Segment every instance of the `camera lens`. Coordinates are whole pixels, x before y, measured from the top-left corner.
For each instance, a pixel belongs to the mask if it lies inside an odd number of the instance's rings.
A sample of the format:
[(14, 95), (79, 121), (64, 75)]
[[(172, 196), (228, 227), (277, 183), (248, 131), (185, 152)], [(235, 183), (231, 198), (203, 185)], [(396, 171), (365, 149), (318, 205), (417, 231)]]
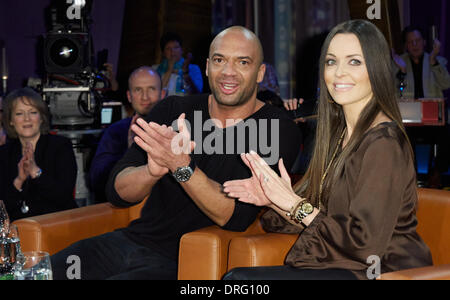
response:
[(64, 67), (68, 67), (74, 64), (77, 60), (79, 56), (79, 50), (76, 44), (72, 40), (65, 38), (61, 38), (63, 39), (56, 40), (53, 44), (50, 49), (50, 59), (57, 65)]

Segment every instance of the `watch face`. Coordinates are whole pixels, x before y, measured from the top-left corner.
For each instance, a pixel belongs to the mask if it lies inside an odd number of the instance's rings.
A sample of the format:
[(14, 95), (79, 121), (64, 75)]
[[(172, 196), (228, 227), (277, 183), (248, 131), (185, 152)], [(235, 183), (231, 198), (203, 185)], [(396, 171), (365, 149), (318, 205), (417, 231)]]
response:
[(311, 214), (314, 210), (314, 208), (312, 204), (308, 202), (307, 202), (302, 205), (302, 211), (306, 214)]
[(174, 174), (175, 179), (179, 182), (187, 182), (191, 177), (193, 173), (192, 169), (189, 167), (185, 167), (177, 170)]

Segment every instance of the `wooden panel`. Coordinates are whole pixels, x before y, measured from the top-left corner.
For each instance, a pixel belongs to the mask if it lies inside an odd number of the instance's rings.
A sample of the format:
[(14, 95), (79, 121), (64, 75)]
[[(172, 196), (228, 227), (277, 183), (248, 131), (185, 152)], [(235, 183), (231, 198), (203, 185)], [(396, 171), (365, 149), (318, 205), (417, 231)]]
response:
[(161, 35), (162, 21), (160, 11), (164, 0), (135, 0), (131, 1), (126, 1), (124, 16), (120, 55), (118, 71), (118, 78), (122, 89), (127, 87), (127, 80), (130, 73), (137, 67), (145, 65), (151, 65), (155, 63), (159, 49), (159, 42)]
[[(203, 74), (206, 68), (206, 62), (209, 52), (209, 46), (212, 40), (212, 5), (211, 1), (199, 0), (171, 0), (169, 1), (165, 1), (164, 16), (164, 25), (163, 32), (175, 32), (181, 36), (183, 40), (183, 49), (185, 54), (190, 53), (194, 54), (192, 63), (199, 65)], [(205, 76), (204, 79), (205, 88), (207, 84)]]
[(118, 72), (117, 76), (122, 90), (126, 90), (128, 77), (132, 70), (143, 65), (154, 65), (161, 61), (160, 39), (163, 33), (168, 32), (175, 32), (183, 38), (183, 43), (184, 53), (192, 52), (194, 56), (193, 63), (198, 64), (204, 71), (206, 64), (206, 60), (211, 40), (211, 14), (212, 12), (211, 1), (197, 0), (154, 0), (150, 1), (146, 0), (133, 0), (131, 1), (126, 1)]

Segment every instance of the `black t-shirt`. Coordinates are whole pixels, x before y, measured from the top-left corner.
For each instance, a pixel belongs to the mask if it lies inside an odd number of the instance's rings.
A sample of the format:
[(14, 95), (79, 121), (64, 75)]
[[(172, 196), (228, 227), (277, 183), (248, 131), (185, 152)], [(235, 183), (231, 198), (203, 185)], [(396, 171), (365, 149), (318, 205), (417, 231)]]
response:
[[(235, 126), (222, 130), (211, 126), (208, 105), (208, 95), (199, 95), (186, 97), (171, 97), (164, 100), (154, 107), (151, 112), (146, 118), (147, 123), (152, 121), (162, 125), (172, 126), (182, 113), (186, 113), (186, 120), (191, 126), (191, 139), (196, 141), (197, 147), (193, 156), (197, 166), (201, 170), (212, 180), (220, 184), (230, 180), (251, 178), (251, 172), (240, 158), (240, 154), (254, 150), (274, 163), (272, 167), (278, 171), (277, 163), (279, 158), (283, 158), (287, 169), (292, 167), (298, 155), (302, 140), (301, 133), (293, 121), (287, 118), (281, 110), (270, 105), (266, 105), (248, 119)], [(208, 226), (215, 225), (195, 204), (180, 185), (175, 180), (169, 173), (161, 179), (153, 188), (149, 199), (143, 208), (141, 214), (141, 218), (133, 222), (123, 230), (133, 241), (153, 249), (170, 258), (177, 259), (178, 255), (179, 239), (185, 234)], [(108, 201), (117, 206), (126, 207), (132, 205), (120, 198), (114, 189), (114, 182), (117, 175), (126, 168), (141, 166), (147, 164), (147, 154), (135, 144), (134, 144), (112, 171), (107, 187)], [(236, 201), (235, 211), (228, 223), (222, 228), (233, 231), (244, 231), (254, 221), (261, 208)], [(244, 123), (250, 128), (257, 128), (258, 133), (248, 128), (244, 139), (238, 129)], [(268, 149), (272, 150), (273, 156), (269, 153)], [(235, 147), (230, 146), (233, 140)], [(259, 141), (254, 143), (257, 136)]]
[(424, 57), (423, 54), (418, 63), (417, 65), (411, 57), (411, 59), (414, 81), (415, 99), (417, 99), (424, 98), (423, 79), (423, 63)]

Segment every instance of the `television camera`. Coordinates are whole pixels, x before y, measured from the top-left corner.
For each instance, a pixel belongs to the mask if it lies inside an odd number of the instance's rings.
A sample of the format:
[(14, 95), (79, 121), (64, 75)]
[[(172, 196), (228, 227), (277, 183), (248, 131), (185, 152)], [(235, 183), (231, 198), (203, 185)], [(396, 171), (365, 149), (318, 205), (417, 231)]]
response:
[(93, 0), (69, 0), (67, 1), (53, 1), (50, 5), (48, 12), (49, 25), (50, 29), (44, 39), (44, 63), (46, 74), (42, 87), (43, 98), (47, 102), (52, 119), (52, 126), (63, 129), (74, 130), (81, 130), (99, 128), (103, 97), (103, 92), (110, 88), (110, 82), (102, 72), (102, 66), (107, 60), (107, 52), (103, 51), (97, 62), (98, 66), (94, 67), (93, 45), (90, 30), (91, 19), (90, 14)]

